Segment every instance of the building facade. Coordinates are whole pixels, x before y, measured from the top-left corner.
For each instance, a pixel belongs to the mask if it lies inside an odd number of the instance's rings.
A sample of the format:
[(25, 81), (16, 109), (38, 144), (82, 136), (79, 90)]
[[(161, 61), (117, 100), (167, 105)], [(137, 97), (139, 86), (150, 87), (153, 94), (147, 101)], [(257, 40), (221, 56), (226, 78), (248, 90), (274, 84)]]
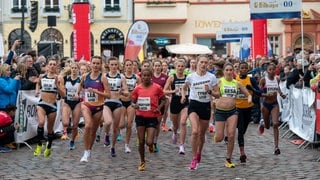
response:
[[(53, 54), (58, 54), (64, 56), (73, 57), (73, 18), (72, 5), (75, 3), (88, 3), (90, 7), (90, 22), (91, 42), (90, 46), (92, 55), (101, 55), (106, 51), (111, 52), (111, 55), (120, 56), (124, 54), (125, 38), (129, 28), (133, 21), (133, 9), (131, 0), (30, 0), (13, 0), (9, 1), (1, 1), (2, 9), (1, 7), (2, 27), (0, 30), (3, 37), (4, 49), (8, 50), (16, 39), (24, 39), (24, 44), (17, 51), (20, 53), (32, 49), (37, 50), (39, 55), (49, 56)], [(33, 33), (29, 27), (31, 19), (31, 6), (32, 1), (38, 1), (38, 22), (37, 27)], [(24, 19), (24, 31), (22, 31), (22, 15), (24, 2), (25, 2)]]
[[(165, 45), (179, 43), (196, 43), (206, 45), (219, 55), (236, 55), (239, 53), (240, 43), (220, 43), (216, 42), (216, 32), (221, 29), (221, 23), (226, 22), (246, 22), (250, 21), (250, 17), (249, 0), (159, 0), (134, 0), (134, 13), (135, 20), (144, 20), (149, 24), (150, 32), (148, 39), (147, 51), (156, 52), (164, 52)], [(301, 20), (297, 19), (267, 19), (268, 37), (274, 54), (281, 55), (285, 55), (289, 52), (294, 52), (294, 50), (301, 49)], [(304, 48), (315, 52), (319, 51), (320, 37), (320, 16), (319, 12), (320, 0), (303, 0), (303, 27)]]

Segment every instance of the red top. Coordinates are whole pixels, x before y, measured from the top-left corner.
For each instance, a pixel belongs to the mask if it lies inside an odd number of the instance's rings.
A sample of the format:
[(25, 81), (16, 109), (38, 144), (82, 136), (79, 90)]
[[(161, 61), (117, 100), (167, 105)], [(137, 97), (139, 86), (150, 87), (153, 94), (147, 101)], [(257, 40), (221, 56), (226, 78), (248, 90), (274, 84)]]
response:
[(136, 115), (143, 116), (141, 117), (151, 118), (158, 117), (162, 114), (159, 112), (155, 113), (154, 110), (158, 107), (159, 103), (159, 99), (164, 96), (163, 90), (162, 89), (158, 84), (154, 83), (150, 86), (151, 87), (146, 88), (141, 85), (143, 84), (141, 84), (134, 88), (133, 92), (132, 93), (132, 97), (136, 102), (139, 107), (140, 108), (136, 110)]
[(155, 77), (153, 74), (152, 78), (152, 82), (153, 82), (160, 85), (163, 89), (168, 78), (168, 76), (166, 74), (162, 73), (161, 74), (159, 77)]

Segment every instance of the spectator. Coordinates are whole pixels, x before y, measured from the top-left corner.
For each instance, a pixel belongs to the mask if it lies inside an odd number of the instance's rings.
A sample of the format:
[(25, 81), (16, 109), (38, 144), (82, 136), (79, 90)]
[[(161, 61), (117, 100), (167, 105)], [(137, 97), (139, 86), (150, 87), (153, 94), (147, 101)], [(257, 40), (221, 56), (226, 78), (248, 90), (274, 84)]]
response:
[(0, 152), (10, 152), (11, 150), (10, 146), (11, 147), (16, 148), (10, 143), (14, 142), (14, 132), (19, 126), (18, 124), (14, 124), (14, 123), (13, 119), (15, 114), (16, 108), (16, 106), (12, 104), (10, 104), (6, 106), (5, 111), (0, 111)]
[(39, 74), (38, 72), (33, 65), (33, 60), (31, 56), (28, 55), (24, 57), (26, 59), (24, 60), (27, 67), (27, 70), (25, 78), (31, 82), (30, 87), (26, 90), (34, 90), (36, 88), (36, 84), (38, 81)]
[(17, 93), (20, 88), (20, 81), (21, 75), (16, 75), (14, 79), (10, 77), (11, 73), (10, 69), (10, 65), (6, 64), (2, 64), (0, 67), (0, 110), (5, 110), (6, 105), (11, 104), (16, 104)]

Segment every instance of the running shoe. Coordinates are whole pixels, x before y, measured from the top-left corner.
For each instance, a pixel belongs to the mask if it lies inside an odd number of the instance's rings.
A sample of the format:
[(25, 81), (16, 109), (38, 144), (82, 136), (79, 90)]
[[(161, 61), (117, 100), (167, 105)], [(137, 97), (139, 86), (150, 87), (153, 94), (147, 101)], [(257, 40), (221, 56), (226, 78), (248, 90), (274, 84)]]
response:
[(75, 142), (74, 141), (70, 141), (70, 145), (69, 143), (70, 147), (70, 150), (74, 150), (75, 148)]
[(105, 138), (104, 146), (107, 147), (111, 146), (110, 145), (110, 139), (109, 135), (106, 135)]
[(42, 145), (37, 145), (34, 152), (34, 156), (39, 156), (41, 153), (42, 149)]
[(0, 153), (12, 152), (11, 151), (13, 150), (11, 148), (4, 146), (0, 146)]
[(198, 166), (198, 163), (197, 158), (193, 158), (189, 167), (190, 170), (196, 170)]
[(197, 162), (198, 163), (200, 163), (201, 159), (201, 154), (199, 153), (198, 152), (196, 156)]
[(130, 153), (131, 151), (131, 150), (127, 144), (125, 144), (125, 151), (126, 153)]
[(16, 145), (12, 144), (14, 143), (8, 143), (10, 144), (5, 144), (5, 146), (11, 149), (16, 149), (17, 148)]
[(61, 140), (67, 140), (68, 138), (66, 131), (65, 133), (64, 131), (61, 137)]
[(123, 140), (122, 139), (122, 135), (119, 133), (116, 140), (119, 141)]
[(231, 162), (231, 160), (230, 159), (226, 159), (225, 163), (225, 167), (230, 168), (235, 168), (235, 164)]
[(80, 162), (88, 162), (88, 158), (89, 159), (91, 155), (90, 151), (85, 150), (84, 153), (84, 154), (81, 159)]
[(154, 143), (154, 151), (152, 152), (156, 153), (159, 152), (159, 147), (158, 149), (157, 143)]
[(187, 127), (191, 127), (191, 124), (190, 119), (187, 119), (186, 123)]
[(173, 131), (173, 129), (174, 128), (170, 127), (169, 126), (168, 131)]
[(115, 148), (111, 148), (110, 151), (111, 158), (112, 157), (116, 157), (116, 155)]
[(154, 145), (150, 145), (152, 146), (149, 146), (149, 152), (152, 153), (154, 152)]
[(276, 148), (274, 152), (274, 155), (280, 155), (281, 153), (279, 148)]
[(45, 158), (49, 158), (51, 154), (52, 149), (50, 147), (50, 149), (46, 147), (45, 151), (44, 152), (44, 156)]
[(214, 134), (212, 141), (213, 139), (213, 143), (214, 143), (218, 142), (216, 140), (216, 136)]
[(98, 133), (96, 136), (96, 142), (100, 142), (100, 135)]
[(166, 124), (163, 124), (161, 128), (163, 132), (167, 131), (167, 129)]
[(210, 124), (209, 128), (209, 132), (212, 133), (215, 131), (215, 128), (213, 124)]
[(172, 142), (172, 144), (176, 144), (177, 142), (177, 134), (173, 133), (171, 138)]
[(258, 131), (261, 136), (264, 132), (264, 122), (262, 121), (260, 121), (260, 123), (258, 127)]
[(247, 159), (246, 155), (241, 155), (240, 158), (240, 163), (246, 163), (246, 159)]
[(179, 148), (179, 154), (184, 155), (185, 155), (185, 150), (183, 145), (180, 145)]
[(140, 139), (136, 138), (136, 147), (139, 147), (139, 140)]
[(144, 171), (145, 169), (145, 162), (141, 162), (138, 168), (139, 171)]

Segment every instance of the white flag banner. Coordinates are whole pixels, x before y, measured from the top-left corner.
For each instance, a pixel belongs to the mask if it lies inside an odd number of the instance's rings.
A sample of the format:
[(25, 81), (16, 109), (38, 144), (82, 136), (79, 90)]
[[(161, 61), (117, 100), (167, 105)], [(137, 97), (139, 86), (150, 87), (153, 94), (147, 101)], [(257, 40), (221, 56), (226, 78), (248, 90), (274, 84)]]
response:
[[(35, 91), (33, 90), (20, 90), (17, 97), (17, 102), (16, 104), (17, 108), (15, 116), (15, 122), (19, 122), (20, 126), (18, 131), (16, 131), (15, 138), (16, 143), (23, 143), (28, 140), (36, 136), (37, 134), (38, 121), (37, 112), (37, 104), (39, 101), (39, 97), (35, 97)], [(56, 120), (54, 126), (54, 132), (58, 132), (62, 131), (61, 114), (61, 108), (60, 104), (61, 104), (60, 100), (58, 101), (57, 102), (57, 113)], [(44, 128), (46, 134), (47, 132), (47, 127), (46, 129), (47, 124), (45, 122)]]
[(250, 0), (250, 9), (251, 19), (269, 19), (288, 18), (301, 18), (302, 0)]
[(299, 89), (292, 87), (290, 90), (292, 100), (291, 103), (292, 111), (292, 115), (289, 121), (289, 127), (291, 131), (303, 139), (309, 142), (314, 142), (315, 128), (315, 124), (316, 116), (314, 104), (315, 98), (311, 99), (312, 98), (308, 98), (308, 96), (315, 97), (314, 92), (309, 88)]

